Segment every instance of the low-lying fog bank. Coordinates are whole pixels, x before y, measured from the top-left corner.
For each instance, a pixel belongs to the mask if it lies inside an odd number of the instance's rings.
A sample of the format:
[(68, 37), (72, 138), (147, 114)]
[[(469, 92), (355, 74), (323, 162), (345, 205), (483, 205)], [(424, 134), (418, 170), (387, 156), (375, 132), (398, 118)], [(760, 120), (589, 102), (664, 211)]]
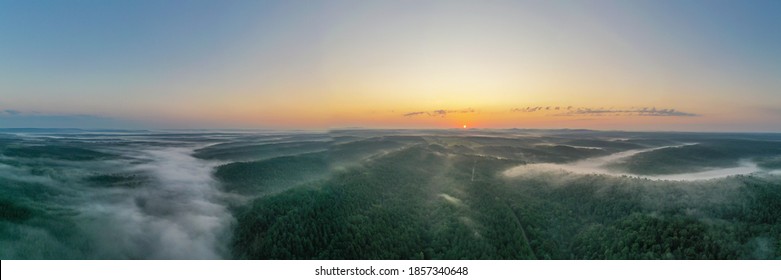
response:
[[(690, 181), (715, 179), (738, 175), (744, 175), (756, 173), (769, 172), (771, 173), (778, 172), (773, 170), (767, 171), (758, 167), (756, 163), (746, 160), (740, 160), (737, 167), (716, 168), (695, 172), (686, 172), (674, 174), (650, 175), (629, 173), (616, 170), (614, 167), (621, 164), (625, 160), (639, 154), (669, 148), (683, 147), (697, 144), (683, 144), (685, 145), (655, 147), (657, 148), (638, 149), (614, 153), (606, 156), (590, 158), (569, 163), (558, 164), (552, 163), (537, 163), (520, 165), (509, 169), (503, 172), (504, 175), (509, 177), (526, 176), (533, 176), (540, 173), (549, 172), (564, 172), (578, 174), (597, 174), (615, 176), (626, 176), (658, 180)], [(664, 162), (660, 162), (659, 165), (664, 165)]]
[[(13, 144), (13, 152), (0, 156), (0, 199), (3, 209), (0, 219), (0, 258), (8, 259), (218, 259), (231, 256), (226, 246), (234, 220), (225, 203), (217, 181), (212, 176), (216, 163), (197, 159), (192, 156), (194, 149), (205, 145), (188, 141), (176, 141), (173, 137), (155, 143), (155, 137), (143, 137), (146, 142), (117, 140), (109, 144), (97, 143), (89, 136), (66, 138), (68, 144), (54, 143), (50, 140), (38, 138)], [(95, 151), (96, 157), (65, 157), (63, 146), (83, 155), (80, 150)]]

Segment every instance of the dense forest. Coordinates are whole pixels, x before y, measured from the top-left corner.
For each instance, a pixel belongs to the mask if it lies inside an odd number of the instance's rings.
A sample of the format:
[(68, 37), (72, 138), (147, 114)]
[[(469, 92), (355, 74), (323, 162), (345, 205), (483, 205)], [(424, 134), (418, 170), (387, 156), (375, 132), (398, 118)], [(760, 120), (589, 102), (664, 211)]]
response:
[[(781, 259), (781, 134), (724, 134), (519, 130), (419, 130), (344, 130), (321, 133), (93, 133), (26, 135), (0, 134), (0, 259), (185, 259), (189, 258), (286, 259)], [(674, 174), (676, 179), (655, 176)]]
[[(305, 182), (287, 191), (261, 197), (236, 210), (237, 224), (231, 245), (236, 258), (267, 259), (710, 259), (777, 258), (781, 256), (781, 225), (777, 213), (781, 213), (781, 185), (777, 177), (737, 176), (721, 179), (687, 182), (651, 180), (645, 178), (596, 174), (581, 175), (555, 172), (531, 177), (511, 178), (502, 175), (502, 170), (527, 163), (517, 150), (536, 152), (525, 159), (556, 161), (576, 160), (605, 152), (601, 150), (577, 153), (554, 146), (483, 146), (486, 142), (509, 141), (500, 139), (466, 139), (480, 151), (506, 150), (505, 158), (468, 153), (463, 139), (432, 138), (424, 140), (378, 158), (366, 160), (362, 165), (330, 174), (327, 178)], [(645, 155), (638, 161), (654, 157), (671, 156), (665, 148), (657, 154)], [(687, 160), (704, 156), (697, 150), (681, 156)], [(727, 149), (712, 161), (719, 161), (734, 151)], [(306, 171), (305, 167), (287, 171), (293, 173)], [(313, 155), (299, 155), (302, 160)]]

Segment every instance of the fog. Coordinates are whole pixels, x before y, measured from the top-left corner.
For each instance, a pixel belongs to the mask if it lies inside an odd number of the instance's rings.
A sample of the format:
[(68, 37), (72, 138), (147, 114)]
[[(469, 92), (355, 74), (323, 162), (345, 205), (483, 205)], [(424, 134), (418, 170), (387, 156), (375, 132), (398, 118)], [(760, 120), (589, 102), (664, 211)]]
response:
[(232, 218), (225, 206), (220, 203), (221, 196), (215, 180), (211, 177), (213, 165), (191, 157), (192, 148), (163, 148), (143, 151), (136, 156), (150, 161), (130, 167), (129, 171), (138, 171), (152, 174), (154, 179), (153, 185), (132, 190), (122, 194), (125, 198), (121, 201), (109, 199), (85, 205), (80, 209), (86, 219), (92, 221), (86, 225), (92, 229), (103, 228), (111, 233), (107, 235), (115, 250), (124, 257), (133, 258), (172, 259), (212, 259), (225, 257), (226, 252), (225, 243)]
[(665, 175), (645, 176), (640, 176), (638, 177), (653, 179), (682, 181), (705, 180), (715, 179), (738, 175), (744, 175), (763, 172), (755, 163), (748, 161), (741, 161), (740, 166), (727, 168), (722, 168), (698, 172)]
[[(375, 258), (511, 258), (597, 258), (776, 258), (777, 254), (777, 217), (781, 148), (776, 142), (735, 140), (736, 136), (647, 134), (622, 144), (604, 141), (612, 132), (605, 135), (583, 132), (536, 139), (520, 138), (516, 135), (489, 137), (458, 136), (451, 132), (427, 132), (424, 137), (405, 137), (408, 132), (342, 132), (324, 143), (312, 141), (329, 137), (321, 134), (290, 134), (150, 133), (5, 136), (0, 133), (0, 259), (90, 259)], [(687, 245), (674, 242), (667, 233), (686, 237)], [(713, 250), (688, 254), (706, 245)], [(354, 238), (372, 243), (357, 246)], [(660, 150), (699, 144), (685, 149)]]
[(661, 175), (644, 175), (621, 172), (607, 167), (612, 164), (619, 163), (623, 160), (631, 157), (640, 153), (649, 152), (660, 149), (682, 147), (690, 145), (696, 145), (696, 143), (689, 143), (681, 145), (666, 146), (644, 149), (637, 149), (614, 153), (606, 156), (590, 158), (569, 163), (560, 164), (548, 163), (539, 163), (522, 165), (508, 169), (503, 174), (510, 177), (525, 176), (538, 176), (542, 173), (555, 172), (562, 172), (578, 174), (598, 174), (614, 176), (629, 176), (633, 177), (657, 180), (690, 181), (714, 179), (737, 175), (742, 175), (755, 173), (764, 171), (754, 163), (747, 160), (741, 161), (737, 167), (720, 168), (696, 172)]
[[(212, 177), (213, 169), (218, 162), (209, 162), (192, 157), (193, 150), (205, 145), (185, 142), (165, 141), (164, 145), (146, 143), (129, 145), (97, 146), (93, 143), (79, 142), (81, 146), (118, 155), (116, 159), (79, 162), (46, 158), (18, 158), (2, 156), (0, 164), (0, 179), (4, 180), (1, 196), (14, 199), (11, 206), (30, 213), (23, 224), (9, 223), (0, 220), (0, 230), (6, 233), (0, 236), (0, 258), (76, 258), (141, 259), (222, 259), (230, 256), (227, 245), (234, 220), (226, 205), (217, 181)], [(132, 178), (141, 178), (135, 185), (115, 186), (108, 182), (91, 183), (90, 176), (131, 173)], [(135, 141), (121, 142), (127, 144)]]

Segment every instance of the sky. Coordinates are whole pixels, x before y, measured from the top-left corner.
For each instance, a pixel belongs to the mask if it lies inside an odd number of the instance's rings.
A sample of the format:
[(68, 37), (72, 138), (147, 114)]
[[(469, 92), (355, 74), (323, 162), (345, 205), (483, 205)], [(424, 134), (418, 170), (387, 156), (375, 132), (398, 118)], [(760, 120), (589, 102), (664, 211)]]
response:
[(335, 129), (348, 127), (381, 128), (577, 128), (617, 130), (736, 131), (781, 132), (781, 15), (781, 1), (617, 1), (199, 1), (86, 1), (0, 0), (0, 127), (179, 128)]

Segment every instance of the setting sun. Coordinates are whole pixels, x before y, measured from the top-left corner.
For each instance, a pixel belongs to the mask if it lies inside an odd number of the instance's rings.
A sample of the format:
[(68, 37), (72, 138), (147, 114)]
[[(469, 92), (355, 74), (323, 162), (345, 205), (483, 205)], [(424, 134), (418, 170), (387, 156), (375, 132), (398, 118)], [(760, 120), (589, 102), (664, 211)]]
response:
[[(239, 1), (213, 14), (215, 2), (181, 4), (194, 14), (178, 13), (178, 3), (146, 10), (80, 3), (78, 9), (54, 0), (50, 6), (13, 1), (0, 4), (0, 33), (4, 39), (0, 71), (0, 127), (169, 128), (203, 127), (253, 129), (422, 128), (448, 129), (561, 128), (696, 131), (781, 131), (781, 101), (777, 55), (779, 19), (775, 5), (749, 5), (736, 10), (733, 4), (713, 4), (708, 1), (667, 9), (674, 4), (646, 4), (654, 8), (604, 1), (570, 7), (546, 1), (499, 1), (488, 4), (475, 1), (428, 1), (424, 4), (401, 1), (321, 1), (315, 6), (276, 0), (272, 10), (265, 1)], [(26, 17), (29, 12), (59, 24), (41, 24), (37, 17)], [(735, 17), (722, 16), (735, 11)]]
[[(624, 279), (643, 271), (645, 277), (761, 275), (779, 269), (768, 262), (685, 266), (669, 262), (631, 262), (636, 269), (621, 269), (619, 262), (594, 265), (580, 260), (781, 260), (781, 30), (781, 0), (697, 0), (675, 1), (623, 0), (542, 1), (538, 0), (357, 0), (263, 1), (114, 0), (110, 1), (0, 0), (0, 258), (13, 260), (0, 273), (1, 279), (108, 278), (129, 259), (178, 260), (172, 265), (147, 262), (122, 271), (124, 279), (176, 274), (182, 278), (249, 275), (273, 278), (333, 278), (345, 276), (434, 279), (456, 277), (514, 279), (522, 265), (524, 276), (573, 278), (589, 267), (592, 277)], [(202, 260), (241, 260), (237, 265)]]

